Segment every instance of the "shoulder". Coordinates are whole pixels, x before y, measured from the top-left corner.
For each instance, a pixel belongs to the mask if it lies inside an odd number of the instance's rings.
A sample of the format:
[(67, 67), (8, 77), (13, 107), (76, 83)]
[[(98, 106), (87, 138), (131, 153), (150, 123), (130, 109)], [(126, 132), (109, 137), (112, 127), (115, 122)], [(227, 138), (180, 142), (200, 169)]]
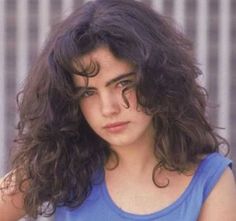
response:
[(199, 221), (223, 221), (221, 220), (230, 221), (235, 221), (236, 219), (236, 215), (235, 211), (236, 207), (236, 190), (235, 179), (233, 175), (232, 170), (228, 167), (226, 167), (214, 187), (209, 194), (209, 195), (205, 201), (200, 214)]
[(6, 178), (9, 174), (8, 173), (5, 177), (1, 178), (0, 179), (0, 207), (1, 221), (15, 221), (17, 220), (25, 215), (25, 211), (23, 209), (23, 201), (24, 197), (22, 192), (16, 190), (14, 183), (14, 177), (11, 177), (11, 181), (8, 180), (8, 184), (6, 184)]

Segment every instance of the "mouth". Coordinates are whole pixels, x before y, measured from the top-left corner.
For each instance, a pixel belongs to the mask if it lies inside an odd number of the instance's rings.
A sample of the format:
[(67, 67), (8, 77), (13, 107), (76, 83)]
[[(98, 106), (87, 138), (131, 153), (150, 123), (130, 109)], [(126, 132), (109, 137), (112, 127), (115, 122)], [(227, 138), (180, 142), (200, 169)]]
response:
[(105, 125), (104, 128), (105, 129), (110, 132), (119, 132), (125, 129), (127, 126), (129, 122), (128, 121), (126, 122), (117, 122)]

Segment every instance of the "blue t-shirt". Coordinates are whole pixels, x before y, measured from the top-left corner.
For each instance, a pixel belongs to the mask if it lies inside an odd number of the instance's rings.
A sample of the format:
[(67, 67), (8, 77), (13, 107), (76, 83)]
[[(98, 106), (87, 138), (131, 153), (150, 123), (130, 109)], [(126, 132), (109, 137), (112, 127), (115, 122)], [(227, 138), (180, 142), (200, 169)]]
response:
[(199, 165), (190, 183), (186, 189), (177, 200), (167, 207), (151, 214), (139, 215), (126, 212), (121, 209), (114, 203), (109, 195), (108, 191), (104, 182), (94, 185), (91, 193), (89, 196), (79, 208), (72, 209), (64, 207), (57, 208), (55, 215), (55, 220), (58, 221), (132, 221), (171, 221), (175, 220), (188, 221), (196, 221), (199, 215), (202, 206), (205, 200), (221, 176), (224, 171), (229, 165), (231, 166), (232, 162), (218, 153), (211, 153)]

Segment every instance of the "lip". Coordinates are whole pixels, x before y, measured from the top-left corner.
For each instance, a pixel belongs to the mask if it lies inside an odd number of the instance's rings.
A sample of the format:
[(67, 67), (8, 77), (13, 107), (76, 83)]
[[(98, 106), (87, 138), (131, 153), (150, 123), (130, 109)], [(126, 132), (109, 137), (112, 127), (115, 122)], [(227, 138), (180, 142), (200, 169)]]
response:
[(126, 128), (126, 127), (129, 122), (128, 121), (126, 122), (117, 122), (105, 125), (104, 128), (105, 129), (109, 131), (110, 132), (119, 132)]

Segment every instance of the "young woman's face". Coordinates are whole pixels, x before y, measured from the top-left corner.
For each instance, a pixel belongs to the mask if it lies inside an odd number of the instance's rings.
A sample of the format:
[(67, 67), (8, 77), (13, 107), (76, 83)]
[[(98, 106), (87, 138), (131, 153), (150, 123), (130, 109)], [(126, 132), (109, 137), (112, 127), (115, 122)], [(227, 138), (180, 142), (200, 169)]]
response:
[(129, 108), (125, 103), (124, 99), (122, 96), (122, 90), (128, 86), (132, 85), (135, 81), (135, 70), (133, 65), (126, 61), (115, 58), (107, 47), (101, 47), (97, 49), (81, 58), (80, 62), (86, 67), (92, 62), (97, 62), (100, 68), (98, 74), (95, 76), (88, 79), (88, 87), (86, 87), (86, 79), (83, 77), (78, 75), (74, 75), (74, 82), (77, 88), (86, 88), (85, 92), (80, 100), (80, 104), (81, 110), (90, 127), (102, 138), (115, 148), (122, 146), (136, 145), (140, 142), (147, 141), (153, 138), (153, 134), (152, 117), (142, 112), (140, 107), (137, 108), (136, 94), (134, 87), (125, 92), (125, 96), (129, 104)]

